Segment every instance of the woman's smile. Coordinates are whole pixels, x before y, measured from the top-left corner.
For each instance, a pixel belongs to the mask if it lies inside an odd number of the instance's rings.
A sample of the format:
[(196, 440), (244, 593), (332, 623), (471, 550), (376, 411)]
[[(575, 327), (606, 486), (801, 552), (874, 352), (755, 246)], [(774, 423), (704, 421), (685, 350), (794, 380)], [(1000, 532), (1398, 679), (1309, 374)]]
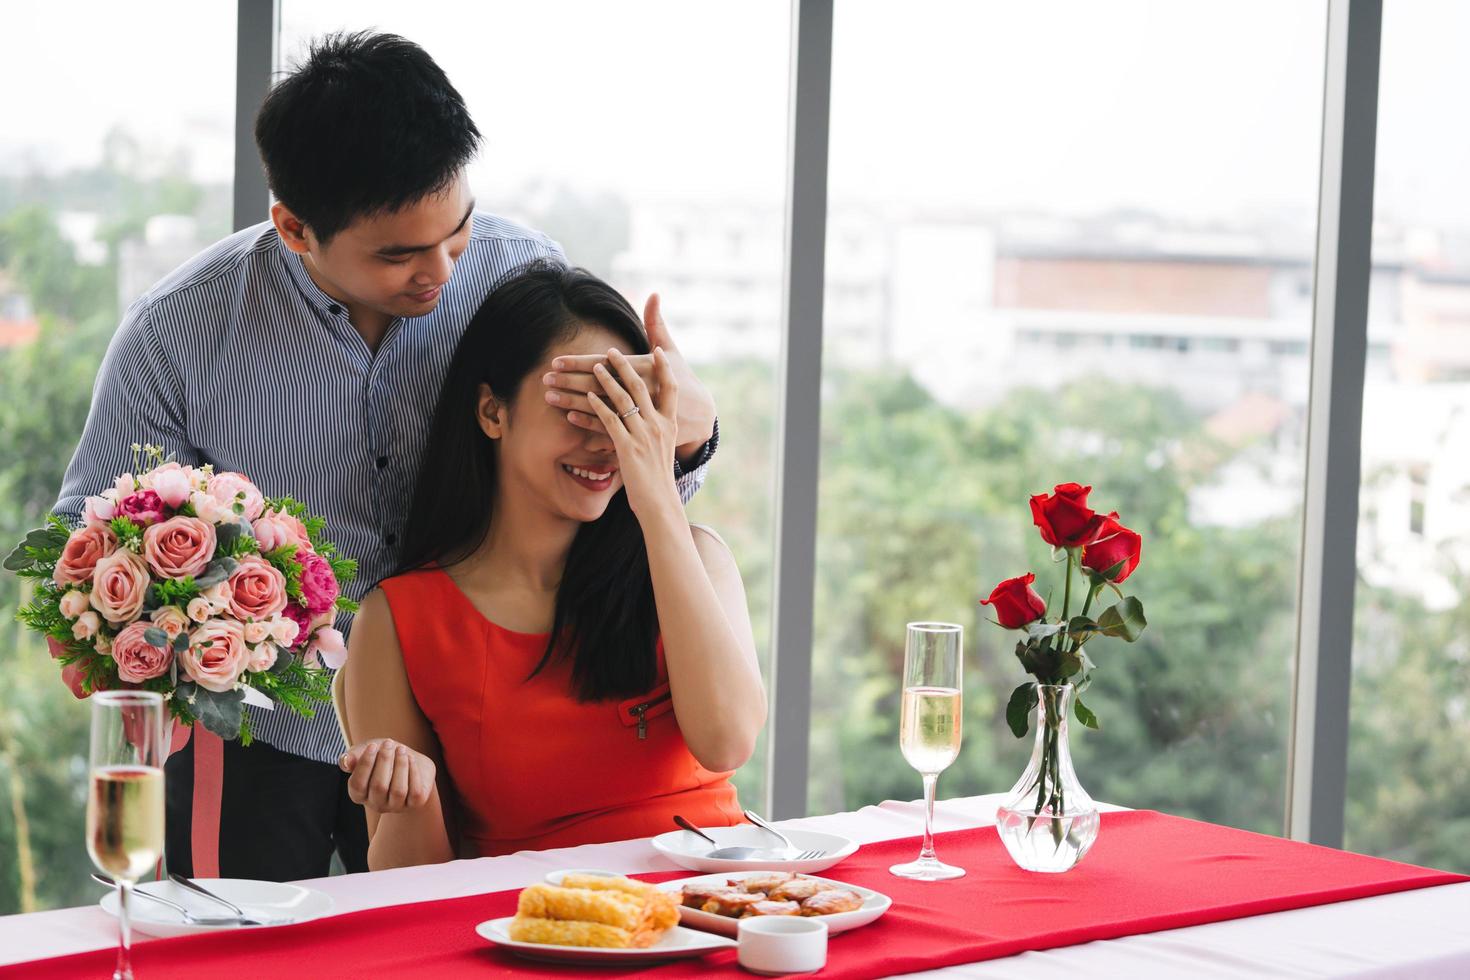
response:
[(561, 464), (561, 470), (579, 485), (589, 490), (596, 491), (606, 490), (610, 487), (617, 472), (617, 467), (603, 462), (591, 468), (572, 466), (568, 464)]

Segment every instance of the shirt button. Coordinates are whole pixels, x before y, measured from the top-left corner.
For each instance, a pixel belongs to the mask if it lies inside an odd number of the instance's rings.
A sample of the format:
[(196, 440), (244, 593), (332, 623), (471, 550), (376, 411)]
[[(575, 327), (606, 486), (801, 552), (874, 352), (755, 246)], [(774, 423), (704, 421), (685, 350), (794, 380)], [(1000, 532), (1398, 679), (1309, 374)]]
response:
[(342, 307), (336, 304), (332, 304), (328, 306), (327, 311), (334, 316), (342, 314)]
[(377, 457), (376, 462), (377, 468), (382, 469), (388, 465), (389, 457), (385, 455)]
[(396, 545), (397, 535), (393, 533), (390, 533), (385, 536), (384, 540), (387, 545), (391, 546)]

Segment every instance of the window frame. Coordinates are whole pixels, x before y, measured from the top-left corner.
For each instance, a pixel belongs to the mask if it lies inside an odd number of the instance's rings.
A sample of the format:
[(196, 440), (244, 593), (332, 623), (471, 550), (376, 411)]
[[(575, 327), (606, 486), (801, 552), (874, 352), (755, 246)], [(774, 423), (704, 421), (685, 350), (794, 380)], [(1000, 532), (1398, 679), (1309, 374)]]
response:
[[(1343, 835), (1360, 473), (1362, 407), (1366, 353), (1382, 0), (1328, 0), (1326, 55), (1303, 523), (1285, 827), (1290, 837), (1340, 847)], [(775, 493), (771, 722), (764, 808), (777, 819), (804, 816), (807, 810), (826, 238), (828, 157), (834, 0), (792, 0), (782, 344), (777, 374), (782, 395), (777, 417), (778, 445)], [(253, 146), (253, 116), (279, 66), (280, 0), (238, 0), (234, 228), (258, 223), (270, 196)]]

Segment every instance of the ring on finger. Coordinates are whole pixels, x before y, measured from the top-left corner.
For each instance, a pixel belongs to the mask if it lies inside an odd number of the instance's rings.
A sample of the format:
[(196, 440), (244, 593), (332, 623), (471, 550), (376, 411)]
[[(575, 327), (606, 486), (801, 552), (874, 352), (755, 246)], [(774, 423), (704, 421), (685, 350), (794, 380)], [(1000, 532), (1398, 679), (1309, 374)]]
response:
[(626, 419), (629, 417), (640, 413), (640, 407), (636, 405), (619, 415), (619, 419)]

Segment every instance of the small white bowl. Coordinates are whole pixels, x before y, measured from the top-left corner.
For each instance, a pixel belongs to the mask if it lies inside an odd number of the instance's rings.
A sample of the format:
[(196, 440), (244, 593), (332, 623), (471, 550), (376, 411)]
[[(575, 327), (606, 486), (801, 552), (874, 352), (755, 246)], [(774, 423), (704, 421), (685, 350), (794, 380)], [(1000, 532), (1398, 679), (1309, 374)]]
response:
[(742, 967), (751, 972), (770, 976), (818, 971), (826, 964), (829, 927), (817, 917), (758, 916), (739, 920), (737, 960)]

